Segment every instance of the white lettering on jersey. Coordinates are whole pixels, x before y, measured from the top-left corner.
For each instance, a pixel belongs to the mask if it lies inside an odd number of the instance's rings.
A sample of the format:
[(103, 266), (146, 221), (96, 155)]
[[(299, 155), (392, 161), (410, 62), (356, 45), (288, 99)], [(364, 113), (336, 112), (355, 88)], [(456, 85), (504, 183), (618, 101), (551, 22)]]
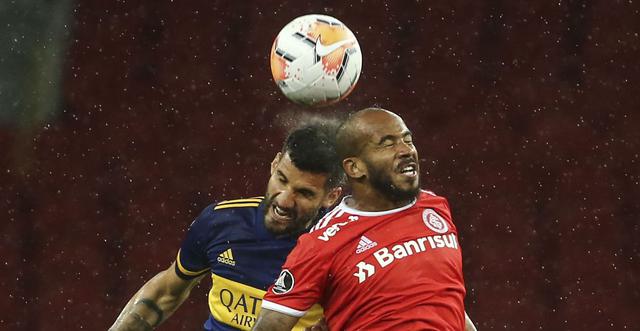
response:
[(341, 227), (345, 226), (346, 225), (351, 222), (356, 221), (358, 220), (358, 216), (352, 215), (348, 217), (348, 221), (336, 223), (325, 229), (325, 231), (320, 235), (317, 238), (326, 242), (331, 238), (337, 234)]
[[(436, 235), (418, 238), (414, 240), (410, 240), (403, 243), (394, 245), (390, 248), (384, 247), (377, 250), (373, 255), (376, 261), (381, 268), (385, 268), (397, 260), (400, 260), (411, 255), (425, 252), (428, 248), (432, 249), (447, 248), (458, 249), (458, 244), (456, 236), (453, 232), (446, 235)], [(375, 266), (361, 261), (356, 266), (359, 270), (353, 275), (358, 277), (359, 284), (363, 282), (375, 273)]]
[(309, 231), (311, 232), (326, 227), (330, 220), (334, 219), (332, 218), (340, 217), (344, 212), (341, 208), (337, 207), (328, 213), (318, 221), (316, 225)]

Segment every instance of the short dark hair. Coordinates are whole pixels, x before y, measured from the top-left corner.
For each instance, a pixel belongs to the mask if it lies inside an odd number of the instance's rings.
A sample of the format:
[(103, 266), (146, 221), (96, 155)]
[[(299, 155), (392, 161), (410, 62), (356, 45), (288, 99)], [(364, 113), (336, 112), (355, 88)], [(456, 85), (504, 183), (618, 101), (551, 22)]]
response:
[(339, 124), (336, 120), (324, 120), (305, 124), (298, 127), (291, 131), (285, 140), (282, 151), (283, 154), (288, 153), (294, 165), (299, 169), (303, 171), (328, 175), (326, 187), (333, 188), (342, 185), (344, 178), (344, 174), (341, 164), (341, 160), (338, 156), (336, 148), (336, 135)]

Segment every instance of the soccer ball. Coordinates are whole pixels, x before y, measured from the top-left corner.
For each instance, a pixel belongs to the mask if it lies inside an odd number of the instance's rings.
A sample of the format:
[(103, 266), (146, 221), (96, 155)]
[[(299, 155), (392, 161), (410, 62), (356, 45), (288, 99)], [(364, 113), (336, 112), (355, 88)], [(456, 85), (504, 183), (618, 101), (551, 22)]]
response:
[(312, 14), (299, 17), (287, 24), (276, 37), (271, 50), (270, 59), (271, 70), (274, 80), (283, 93), (291, 100), (297, 103), (307, 105), (324, 105), (336, 102), (344, 98), (353, 90), (360, 75), (362, 64), (362, 54), (358, 43), (353, 33), (341, 22), (335, 18), (325, 15)]

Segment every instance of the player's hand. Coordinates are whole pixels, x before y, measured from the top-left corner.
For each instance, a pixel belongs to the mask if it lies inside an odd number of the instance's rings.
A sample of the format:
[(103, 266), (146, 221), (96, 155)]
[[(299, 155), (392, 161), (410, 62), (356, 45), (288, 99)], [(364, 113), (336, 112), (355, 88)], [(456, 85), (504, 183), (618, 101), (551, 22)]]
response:
[(329, 331), (329, 329), (325, 319), (323, 318), (322, 317), (317, 323), (312, 326), (305, 329), (305, 331)]

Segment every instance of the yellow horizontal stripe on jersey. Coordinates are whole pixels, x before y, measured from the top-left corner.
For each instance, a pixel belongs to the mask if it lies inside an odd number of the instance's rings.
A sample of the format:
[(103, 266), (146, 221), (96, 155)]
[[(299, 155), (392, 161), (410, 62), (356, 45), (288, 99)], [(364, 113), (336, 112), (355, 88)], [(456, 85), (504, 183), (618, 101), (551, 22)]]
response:
[[(262, 301), (265, 291), (212, 273), (212, 285), (209, 295), (208, 300), (210, 311), (215, 320), (240, 330), (250, 330), (254, 325), (261, 308)], [(296, 331), (303, 331), (307, 328), (313, 325), (322, 317), (323, 313), (322, 307), (315, 303), (291, 330)]]
[(210, 269), (209, 268), (203, 269), (199, 271), (191, 271), (183, 267), (180, 260), (180, 251), (179, 249), (177, 256), (176, 261), (179, 271), (188, 276), (196, 276), (202, 274), (206, 271)]
[(219, 205), (234, 203), (251, 202), (260, 202), (265, 198), (261, 197), (250, 197), (252, 198), (247, 198), (231, 200), (222, 201), (217, 204)]
[(218, 205), (214, 207), (214, 211), (215, 210), (230, 208), (249, 207), (258, 207), (259, 205), (259, 203), (251, 202), (253, 203), (236, 203), (232, 204)]

